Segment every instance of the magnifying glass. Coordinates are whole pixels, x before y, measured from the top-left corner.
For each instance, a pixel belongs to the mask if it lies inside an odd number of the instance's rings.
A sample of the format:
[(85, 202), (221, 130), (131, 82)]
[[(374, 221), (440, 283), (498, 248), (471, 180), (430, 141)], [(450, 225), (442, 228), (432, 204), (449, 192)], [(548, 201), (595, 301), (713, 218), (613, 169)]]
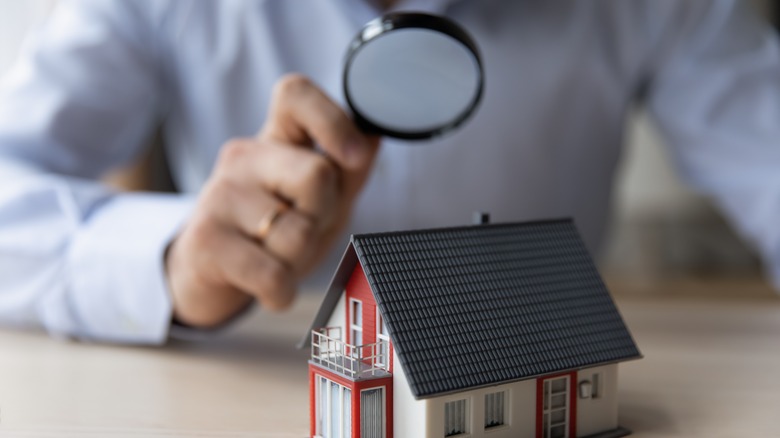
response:
[(391, 13), (370, 22), (358, 33), (352, 42), (346, 57), (343, 84), (346, 100), (359, 127), (369, 133), (409, 140), (423, 140), (443, 135), (462, 125), (474, 112), (482, 97), (484, 76), (478, 48), (472, 39), (462, 27), (443, 17), (420, 13)]

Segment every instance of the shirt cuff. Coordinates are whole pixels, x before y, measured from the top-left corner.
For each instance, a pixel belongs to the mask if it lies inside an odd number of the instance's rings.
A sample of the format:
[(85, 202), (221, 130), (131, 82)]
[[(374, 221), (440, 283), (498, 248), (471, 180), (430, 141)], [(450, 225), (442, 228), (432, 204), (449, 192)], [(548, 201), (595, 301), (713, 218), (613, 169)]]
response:
[(172, 301), (165, 275), (164, 256), (167, 247), (192, 210), (194, 199), (186, 196), (157, 194), (123, 194), (111, 198), (97, 209), (80, 229), (71, 243), (68, 258), (69, 288), (73, 292), (70, 301), (71, 310), (77, 319), (79, 337), (104, 341), (145, 344), (161, 344), (167, 339), (172, 317)]

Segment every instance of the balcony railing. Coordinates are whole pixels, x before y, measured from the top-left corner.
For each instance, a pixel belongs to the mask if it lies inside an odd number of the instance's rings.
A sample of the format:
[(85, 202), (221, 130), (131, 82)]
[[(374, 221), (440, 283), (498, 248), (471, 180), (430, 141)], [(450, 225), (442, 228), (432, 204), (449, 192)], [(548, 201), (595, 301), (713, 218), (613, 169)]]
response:
[(347, 376), (353, 379), (359, 378), (389, 375), (389, 344), (386, 340), (370, 344), (356, 346), (341, 341), (341, 327), (328, 327), (312, 331), (311, 348), (311, 360), (315, 363)]

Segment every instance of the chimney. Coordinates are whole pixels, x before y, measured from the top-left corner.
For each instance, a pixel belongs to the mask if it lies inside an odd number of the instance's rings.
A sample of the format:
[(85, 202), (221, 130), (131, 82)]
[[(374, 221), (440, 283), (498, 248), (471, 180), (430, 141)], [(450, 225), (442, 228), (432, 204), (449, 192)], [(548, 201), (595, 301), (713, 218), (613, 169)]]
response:
[(479, 211), (475, 211), (473, 215), (473, 224), (476, 225), (485, 225), (490, 223), (490, 214), (486, 212)]

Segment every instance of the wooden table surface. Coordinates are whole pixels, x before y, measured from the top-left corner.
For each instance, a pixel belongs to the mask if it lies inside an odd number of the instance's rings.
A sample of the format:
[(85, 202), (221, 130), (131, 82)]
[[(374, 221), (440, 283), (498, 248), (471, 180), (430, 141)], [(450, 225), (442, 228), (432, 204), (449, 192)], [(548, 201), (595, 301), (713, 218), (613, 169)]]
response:
[[(320, 296), (311, 294), (303, 296), (291, 313), (271, 316), (257, 311), (225, 335), (201, 342), (175, 341), (162, 348), (142, 348), (90, 344), (50, 339), (44, 333), (0, 331), (0, 437), (144, 437), (303, 437), (308, 433), (307, 352), (294, 349), (319, 304)], [(619, 306), (646, 358), (620, 365), (620, 423), (635, 431), (635, 437), (780, 437), (780, 300), (764, 287), (736, 282), (706, 286), (696, 283), (673, 287), (655, 286), (653, 293), (613, 284)]]

